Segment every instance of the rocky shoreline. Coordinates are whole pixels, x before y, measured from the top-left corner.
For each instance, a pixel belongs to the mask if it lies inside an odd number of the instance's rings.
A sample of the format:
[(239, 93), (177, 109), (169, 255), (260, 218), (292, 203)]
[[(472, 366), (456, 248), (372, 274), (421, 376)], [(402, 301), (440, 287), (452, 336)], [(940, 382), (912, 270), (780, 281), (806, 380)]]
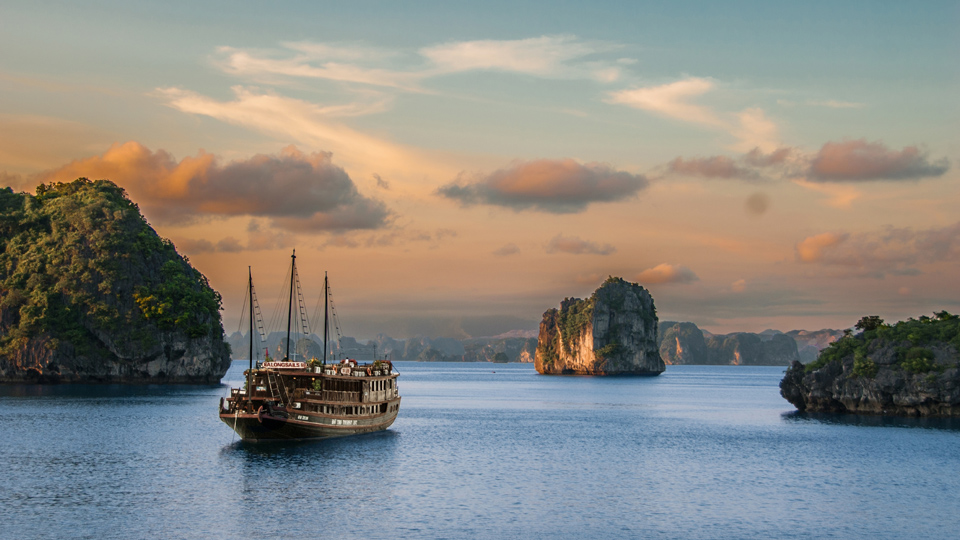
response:
[(806, 366), (796, 361), (791, 364), (780, 384), (781, 395), (800, 411), (884, 415), (936, 417), (960, 417), (960, 356), (955, 342), (960, 340), (960, 319), (942, 311), (935, 318), (923, 317), (901, 322), (893, 326), (883, 325), (879, 318), (863, 318), (857, 327), (863, 332), (842, 338), (823, 351), (817, 361)]

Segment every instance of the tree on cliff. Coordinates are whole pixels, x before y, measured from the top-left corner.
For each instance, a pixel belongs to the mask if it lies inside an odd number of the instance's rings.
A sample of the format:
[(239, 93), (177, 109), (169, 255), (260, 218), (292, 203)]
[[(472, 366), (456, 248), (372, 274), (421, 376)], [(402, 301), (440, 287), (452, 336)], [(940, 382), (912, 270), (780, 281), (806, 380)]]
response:
[(230, 356), (223, 342), (219, 294), (210, 287), (205, 277), (177, 253), (172, 243), (159, 237), (121, 188), (109, 181), (81, 178), (73, 182), (37, 186), (36, 196), (0, 188), (0, 371), (0, 379), (16, 379), (15, 372), (27, 370), (59, 372), (57, 361), (80, 358), (95, 362), (108, 358), (135, 359), (156, 356), (161, 334), (182, 335), (186, 339), (209, 338), (217, 359)]

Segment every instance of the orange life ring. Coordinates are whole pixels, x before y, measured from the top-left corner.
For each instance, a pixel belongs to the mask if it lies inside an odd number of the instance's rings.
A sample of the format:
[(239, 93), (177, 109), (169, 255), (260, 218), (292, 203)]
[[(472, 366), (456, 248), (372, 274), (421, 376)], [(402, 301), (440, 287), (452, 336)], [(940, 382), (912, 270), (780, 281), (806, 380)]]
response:
[(369, 376), (373, 375), (372, 374), (372, 371), (370, 367), (369, 366), (366, 370), (366, 374)]
[(257, 413), (258, 422), (262, 424), (263, 420), (262, 419), (262, 415), (264, 407), (262, 405), (258, 408)]

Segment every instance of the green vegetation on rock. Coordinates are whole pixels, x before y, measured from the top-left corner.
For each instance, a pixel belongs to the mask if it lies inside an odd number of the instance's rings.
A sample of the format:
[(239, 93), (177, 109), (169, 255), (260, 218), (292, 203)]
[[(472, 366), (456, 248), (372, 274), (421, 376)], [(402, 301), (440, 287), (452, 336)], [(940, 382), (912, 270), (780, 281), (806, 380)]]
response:
[(567, 353), (571, 353), (574, 339), (580, 336), (585, 330), (587, 326), (591, 324), (596, 303), (596, 299), (593, 295), (591, 298), (584, 300), (573, 298), (566, 298), (561, 304), (561, 308), (557, 316), (557, 325), (561, 332), (563, 349)]
[(0, 356), (17, 353), (32, 340), (42, 339), (50, 351), (67, 345), (71, 356), (99, 357), (107, 346), (129, 352), (132, 357), (139, 351), (157, 347), (157, 331), (179, 331), (191, 338), (213, 335), (221, 340), (220, 295), (210, 287), (205, 277), (176, 252), (173, 244), (157, 235), (122, 189), (108, 180), (81, 180), (37, 186), (36, 196), (0, 188)]
[(887, 325), (877, 316), (863, 317), (854, 327), (862, 331), (855, 335), (849, 333), (834, 342), (822, 351), (816, 361), (805, 366), (805, 372), (815, 371), (833, 362), (841, 362), (850, 356), (854, 356), (854, 373), (866, 377), (873, 377), (877, 371), (877, 366), (868, 356), (872, 343), (890, 343), (896, 345), (897, 365), (910, 373), (925, 373), (943, 368), (935, 362), (935, 355), (931, 347), (941, 344), (953, 346), (954, 350), (960, 351), (960, 317), (944, 311), (934, 313), (934, 317), (922, 316), (918, 319), (910, 318), (892, 325)]

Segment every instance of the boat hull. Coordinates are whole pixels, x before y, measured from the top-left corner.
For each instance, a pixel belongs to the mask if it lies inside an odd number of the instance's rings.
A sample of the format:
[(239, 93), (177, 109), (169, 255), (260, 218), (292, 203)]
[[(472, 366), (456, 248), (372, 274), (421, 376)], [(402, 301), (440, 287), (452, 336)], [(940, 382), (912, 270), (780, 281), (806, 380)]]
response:
[(379, 415), (343, 417), (302, 413), (296, 410), (271, 414), (227, 413), (221, 412), (220, 419), (235, 431), (242, 440), (252, 442), (294, 440), (318, 440), (373, 432), (385, 430), (391, 426), (395, 420), (399, 409), (400, 397), (389, 402), (388, 412)]

